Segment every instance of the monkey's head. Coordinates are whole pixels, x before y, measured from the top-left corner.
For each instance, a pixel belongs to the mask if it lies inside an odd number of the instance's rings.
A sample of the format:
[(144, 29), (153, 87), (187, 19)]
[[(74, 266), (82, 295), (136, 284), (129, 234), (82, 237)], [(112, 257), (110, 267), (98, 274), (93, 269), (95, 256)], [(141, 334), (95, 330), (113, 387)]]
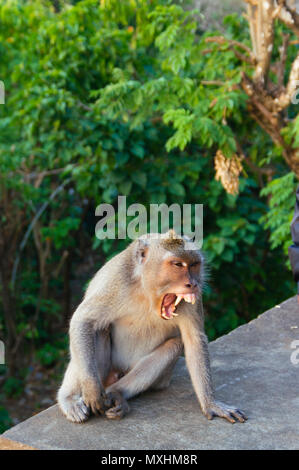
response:
[(172, 230), (162, 235), (156, 234), (148, 234), (141, 237), (135, 242), (135, 255), (137, 259), (135, 274), (140, 280), (145, 294), (149, 297), (152, 304), (159, 315), (165, 320), (169, 320), (178, 315), (181, 302), (185, 302), (195, 304), (200, 294), (203, 280), (203, 258), (200, 252), (188, 238), (179, 236)]

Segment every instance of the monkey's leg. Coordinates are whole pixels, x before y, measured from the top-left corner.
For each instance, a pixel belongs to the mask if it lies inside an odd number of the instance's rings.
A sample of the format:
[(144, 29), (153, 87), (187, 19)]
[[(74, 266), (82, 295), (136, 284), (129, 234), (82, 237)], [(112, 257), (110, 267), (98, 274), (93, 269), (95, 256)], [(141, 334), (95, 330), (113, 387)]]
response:
[(154, 382), (150, 388), (152, 390), (162, 390), (168, 388), (172, 376), (173, 370), (178, 358), (176, 357), (170, 365), (166, 368), (158, 379)]
[[(80, 372), (74, 360), (72, 359), (69, 364), (65, 374), (64, 379), (57, 396), (58, 403), (62, 411), (69, 420), (75, 422), (82, 422), (87, 420), (91, 411), (89, 406), (87, 406), (83, 399), (82, 392), (82, 388), (80, 378)], [(108, 374), (111, 366), (111, 356), (110, 333), (106, 331), (97, 331), (95, 339), (95, 362), (100, 381), (103, 382)], [(112, 404), (110, 399), (108, 407)]]
[[(120, 393), (125, 406), (126, 404), (126, 400), (148, 389), (153, 385), (158, 384), (163, 374), (177, 360), (183, 349), (181, 338), (177, 337), (168, 340), (157, 348), (151, 353), (139, 360), (138, 362), (128, 373), (115, 383), (108, 387), (106, 391), (108, 393)], [(113, 417), (114, 410), (112, 408), (106, 412), (106, 415), (109, 419)], [(123, 403), (119, 403), (118, 409), (123, 405)]]

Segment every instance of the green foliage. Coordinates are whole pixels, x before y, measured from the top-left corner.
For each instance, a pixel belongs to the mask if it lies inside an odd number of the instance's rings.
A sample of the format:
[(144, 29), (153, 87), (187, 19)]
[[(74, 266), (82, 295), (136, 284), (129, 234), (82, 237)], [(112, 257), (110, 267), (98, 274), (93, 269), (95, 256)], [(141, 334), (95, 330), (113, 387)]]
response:
[[(136, 17), (136, 32), (134, 36), (134, 47), (147, 47), (149, 53), (144, 59), (144, 67), (118, 74), (119, 79), (98, 91), (94, 96), (99, 96), (95, 106), (111, 118), (119, 117), (127, 121), (131, 115), (131, 129), (150, 117), (161, 114), (165, 124), (171, 124), (176, 132), (166, 141), (166, 149), (169, 151), (177, 147), (183, 150), (192, 138), (201, 146), (208, 148), (218, 145), (228, 157), (237, 150), (232, 127), (225, 123), (232, 116), (235, 122), (240, 122), (245, 108), (245, 95), (234, 87), (240, 80), (240, 68), (233, 54), (229, 52), (222, 54), (212, 46), (211, 52), (207, 54), (203, 51), (208, 48), (205, 40), (210, 33), (199, 36), (195, 34), (197, 24), (200, 20), (193, 11), (186, 13), (181, 6), (166, 2), (165, 5), (148, 4), (148, 22)], [(221, 80), (222, 86), (204, 86), (206, 82)], [(236, 30), (237, 19), (232, 17), (226, 23)], [(241, 32), (240, 19), (238, 25)]]
[(10, 426), (11, 428), (12, 423), (11, 419), (7, 410), (2, 406), (0, 406), (0, 434), (1, 434), (6, 431)]
[(270, 238), (271, 248), (274, 249), (281, 245), (283, 246), (283, 250), (287, 255), (288, 248), (292, 242), (290, 231), (290, 224), (292, 219), (296, 198), (295, 194), (298, 183), (296, 180), (294, 173), (290, 172), (284, 176), (272, 180), (261, 192), (261, 196), (268, 196), (269, 200), (269, 211), (259, 220), (264, 224), (265, 228), (270, 229), (271, 233)]
[(21, 396), (23, 392), (23, 383), (21, 379), (13, 377), (8, 377), (5, 382), (2, 388), (2, 390), (7, 397), (17, 398)]
[(40, 362), (43, 366), (52, 366), (60, 357), (60, 352), (56, 344), (46, 343), (36, 352), (36, 355)]
[(81, 221), (80, 218), (76, 218), (75, 216), (69, 216), (71, 217), (66, 217), (62, 220), (54, 221), (52, 225), (48, 227), (44, 227), (41, 231), (44, 238), (52, 240), (54, 246), (58, 249), (65, 247), (65, 241), (69, 233), (70, 233), (74, 230), (78, 229)]
[[(209, 206), (204, 206), (204, 242), (203, 247), (207, 260), (210, 273), (206, 290), (206, 302), (207, 316), (206, 321), (208, 334), (211, 339), (223, 334), (254, 317), (254, 312), (262, 312), (274, 304), (279, 302), (292, 293), (292, 281), (291, 274), (283, 267), (286, 259), (281, 251), (277, 249), (271, 251), (268, 242), (268, 235), (259, 222), (260, 218), (267, 213), (267, 204), (257, 197), (259, 192), (256, 182), (251, 178), (241, 180), (239, 196), (228, 196), (217, 182), (210, 183), (209, 188), (205, 193)], [(279, 266), (283, 271), (283, 276), (279, 271)]]

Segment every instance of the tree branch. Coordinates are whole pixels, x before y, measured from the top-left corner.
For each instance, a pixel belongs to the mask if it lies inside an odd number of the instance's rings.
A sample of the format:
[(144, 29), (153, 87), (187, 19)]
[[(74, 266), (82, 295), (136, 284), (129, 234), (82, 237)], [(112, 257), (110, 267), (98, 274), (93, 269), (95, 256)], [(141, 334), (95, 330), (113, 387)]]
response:
[[(206, 38), (205, 41), (207, 43), (213, 42), (222, 45), (227, 45), (228, 48), (232, 50), (239, 59), (248, 63), (252, 65), (255, 65), (256, 61), (256, 59), (250, 48), (244, 44), (234, 40), (228, 39), (223, 36), (212, 36)], [(239, 52), (236, 48), (237, 47), (241, 48), (242, 49), (248, 53), (248, 56), (245, 55)]]
[(274, 5), (274, 0), (266, 0), (264, 1), (260, 1), (257, 5), (250, 9), (250, 21), (256, 26), (252, 29), (255, 36), (253, 40), (256, 45), (257, 63), (254, 78), (266, 89), (273, 47), (274, 33), (274, 21), (273, 17)]
[(291, 103), (294, 96), (299, 87), (299, 53), (298, 53), (292, 65), (286, 89), (274, 100), (276, 107), (276, 111), (280, 111), (287, 107)]
[(290, 35), (288, 34), (283, 34), (283, 42), (281, 47), (280, 48), (280, 60), (278, 64), (277, 77), (277, 82), (279, 87), (285, 86), (284, 85), (284, 77), (285, 67), (287, 56), (287, 50), (289, 42)]
[(299, 15), (296, 11), (296, 10), (288, 6), (286, 0), (277, 0), (277, 4), (278, 4), (277, 8), (274, 10), (273, 15), (274, 18), (278, 18), (288, 27), (299, 37)]
[(42, 214), (46, 209), (50, 203), (63, 188), (70, 182), (71, 178), (66, 179), (61, 185), (56, 188), (50, 196), (49, 198), (41, 207), (37, 212), (31, 222), (23, 238), (19, 247), (19, 251), (14, 262), (12, 273), (11, 282), (12, 288), (14, 287), (16, 276), (21, 254), (36, 223)]
[(226, 83), (224, 81), (218, 80), (202, 80), (200, 83), (204, 85), (209, 85), (224, 86)]

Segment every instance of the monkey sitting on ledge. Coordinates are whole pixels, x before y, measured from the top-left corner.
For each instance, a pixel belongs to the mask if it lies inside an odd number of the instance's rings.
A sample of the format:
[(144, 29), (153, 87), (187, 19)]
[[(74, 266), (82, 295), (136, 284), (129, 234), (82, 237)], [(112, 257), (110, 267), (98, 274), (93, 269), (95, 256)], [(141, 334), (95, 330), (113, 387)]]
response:
[(100, 413), (111, 419), (121, 419), (129, 410), (128, 399), (148, 389), (162, 389), (168, 386), (175, 363), (184, 350), (188, 370), (203, 413), (209, 419), (218, 416), (226, 419), (232, 423), (236, 421), (244, 422), (246, 418), (243, 412), (236, 408), (215, 400), (211, 379), (207, 340), (204, 330), (202, 294), (204, 267), (203, 256), (190, 241), (171, 230), (163, 235), (149, 234), (141, 237), (130, 244), (127, 248), (104, 265), (91, 280), (83, 300), (75, 312), (70, 323), (70, 350), (71, 358), (58, 394), (58, 404), (69, 421), (80, 422), (87, 420), (91, 413)]

